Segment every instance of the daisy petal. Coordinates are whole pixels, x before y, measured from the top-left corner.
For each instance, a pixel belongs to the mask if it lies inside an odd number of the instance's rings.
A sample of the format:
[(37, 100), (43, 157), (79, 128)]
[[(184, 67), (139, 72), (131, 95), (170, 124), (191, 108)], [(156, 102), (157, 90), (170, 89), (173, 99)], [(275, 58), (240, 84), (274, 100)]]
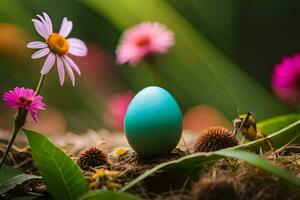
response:
[(56, 55), (57, 61), (57, 65), (58, 73), (61, 87), (63, 85), (65, 77), (65, 72), (63, 63), (62, 58), (58, 55)]
[(64, 36), (65, 37), (67, 37), (71, 31), (72, 29), (73, 24), (72, 21), (68, 21), (66, 17), (64, 17), (63, 20), (59, 33), (60, 34)]
[(50, 53), (50, 51), (48, 47), (41, 49), (34, 53), (31, 57), (33, 59), (37, 59), (42, 57)]
[(49, 16), (44, 12), (43, 13), (44, 17), (48, 27), (47, 26), (49, 34), (52, 34), (53, 32), (53, 27), (52, 22)]
[(46, 24), (47, 25), (45, 20), (41, 15), (37, 15), (38, 18), (39, 16), (39, 18), (46, 28)]
[(64, 57), (66, 60), (76, 72), (78, 75), (82, 75), (81, 74), (80, 70), (74, 61), (69, 57), (65, 55), (64, 56)]
[(51, 53), (47, 56), (47, 57), (45, 62), (41, 71), (41, 74), (47, 74), (51, 69), (54, 64), (55, 60), (55, 54)]
[(34, 25), (37, 32), (45, 39), (47, 39), (49, 35), (49, 34), (46, 28), (42, 22), (38, 20), (34, 19), (32, 20), (34, 23)]
[(75, 79), (73, 71), (70, 65), (66, 60), (65, 58), (62, 58), (63, 61), (67, 71), (71, 80), (73, 86), (75, 86)]
[(69, 40), (68, 38), (69, 46), (69, 53), (76, 56), (86, 56), (87, 54), (87, 47), (84, 42), (76, 38), (70, 38)]
[(29, 48), (36, 49), (44, 48), (48, 46), (46, 43), (38, 41), (33, 41), (35, 42), (31, 42), (27, 44), (28, 49)]

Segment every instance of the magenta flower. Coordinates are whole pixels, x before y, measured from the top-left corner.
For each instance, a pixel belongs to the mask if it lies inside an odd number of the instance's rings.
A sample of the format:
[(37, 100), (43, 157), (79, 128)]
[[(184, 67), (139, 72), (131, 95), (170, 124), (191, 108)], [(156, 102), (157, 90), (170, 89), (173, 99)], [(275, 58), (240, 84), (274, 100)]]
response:
[(25, 109), (29, 111), (32, 117), (36, 122), (37, 120), (37, 110), (44, 110), (46, 105), (42, 102), (43, 98), (42, 96), (36, 96), (35, 91), (31, 89), (28, 89), (23, 87), (19, 88), (20, 87), (15, 87), (14, 89), (4, 93), (3, 98), (4, 103), (6, 106), (21, 109)]
[(157, 22), (144, 22), (137, 25), (125, 31), (122, 37), (119, 45), (116, 50), (117, 62), (119, 64), (123, 64), (127, 62), (134, 65), (141, 61), (144, 58), (149, 55), (162, 54), (166, 53), (169, 49), (174, 43), (174, 33), (171, 31), (164, 25)]
[(123, 130), (124, 118), (128, 107), (130, 103), (134, 96), (135, 95), (131, 92), (128, 92), (124, 93), (118, 94), (112, 97), (108, 104), (108, 113), (107, 120), (109, 124), (120, 130)]
[(300, 84), (299, 86), (300, 80), (300, 53), (298, 53), (291, 56), (292, 57), (287, 57), (287, 56), (282, 58), (281, 63), (275, 65), (275, 68), (272, 77), (272, 85), (273, 89), (280, 99), (287, 102), (288, 103), (295, 103), (299, 100), (300, 96)]
[(34, 24), (36, 31), (46, 40), (42, 42), (38, 41), (31, 42), (26, 46), (29, 48), (36, 49), (40, 49), (32, 55), (32, 59), (37, 59), (48, 55), (40, 73), (44, 75), (49, 72), (56, 61), (59, 76), (60, 84), (63, 85), (65, 78), (65, 68), (72, 82), (73, 86), (75, 85), (75, 79), (74, 75), (73, 70), (79, 75), (81, 74), (80, 70), (73, 60), (67, 55), (70, 54), (77, 56), (87, 56), (87, 48), (83, 41), (76, 38), (72, 38), (66, 39), (70, 33), (72, 29), (73, 23), (64, 16), (62, 23), (59, 33), (53, 32), (52, 21), (46, 13), (43, 13), (43, 16), (37, 15), (39, 19), (34, 19), (32, 20)]

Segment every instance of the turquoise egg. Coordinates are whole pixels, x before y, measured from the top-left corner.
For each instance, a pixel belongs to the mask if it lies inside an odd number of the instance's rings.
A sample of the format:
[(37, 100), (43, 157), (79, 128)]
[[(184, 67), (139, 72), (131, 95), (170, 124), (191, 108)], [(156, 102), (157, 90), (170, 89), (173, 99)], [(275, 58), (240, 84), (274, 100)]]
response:
[(124, 127), (126, 137), (131, 147), (139, 154), (144, 156), (148, 156), (167, 153), (172, 151), (177, 146), (182, 134), (182, 113), (178, 104), (171, 94), (163, 88), (155, 86), (151, 86), (143, 89), (135, 96), (129, 105), (125, 116)]

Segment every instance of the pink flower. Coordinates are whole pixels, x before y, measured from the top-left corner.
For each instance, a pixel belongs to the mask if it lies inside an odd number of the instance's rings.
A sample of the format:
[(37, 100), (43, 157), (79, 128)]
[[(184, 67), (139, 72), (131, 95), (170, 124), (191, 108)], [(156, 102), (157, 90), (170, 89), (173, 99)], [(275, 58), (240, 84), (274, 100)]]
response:
[(300, 84), (299, 86), (300, 80), (300, 53), (297, 53), (290, 57), (286, 57), (288, 56), (282, 58), (281, 63), (275, 65), (275, 68), (272, 77), (272, 85), (273, 89), (280, 99), (289, 103), (295, 103), (299, 100), (300, 96)]
[(124, 118), (128, 107), (130, 103), (134, 96), (135, 95), (131, 92), (125, 92), (127, 93), (118, 94), (112, 97), (108, 104), (108, 113), (107, 120), (109, 124), (115, 127), (120, 130), (123, 130)]
[(72, 82), (73, 86), (75, 85), (75, 79), (74, 75), (73, 70), (79, 75), (81, 74), (80, 70), (73, 60), (67, 55), (70, 54), (77, 56), (87, 56), (87, 48), (83, 41), (76, 38), (72, 38), (66, 39), (66, 38), (70, 33), (74, 24), (65, 17), (64, 16), (61, 27), (59, 33), (53, 32), (52, 21), (46, 13), (43, 13), (43, 17), (39, 15), (37, 15), (39, 19), (34, 19), (32, 20), (34, 24), (36, 31), (46, 40), (42, 42), (38, 41), (31, 42), (26, 46), (29, 48), (36, 49), (40, 49), (32, 55), (32, 59), (37, 59), (43, 57), (47, 55), (46, 60), (42, 68), (41, 73), (45, 75), (49, 72), (56, 61), (59, 76), (60, 84), (63, 85), (65, 78), (65, 68)]
[(42, 102), (43, 98), (42, 96), (36, 96), (35, 91), (31, 89), (28, 89), (23, 87), (19, 88), (20, 87), (15, 87), (14, 89), (4, 93), (3, 98), (4, 103), (6, 106), (21, 109), (25, 109), (29, 111), (32, 117), (36, 122), (37, 120), (37, 110), (44, 110), (46, 105)]
[(136, 64), (144, 58), (149, 55), (154, 54), (165, 54), (174, 43), (174, 33), (171, 31), (164, 25), (157, 22), (144, 22), (137, 25), (125, 31), (122, 37), (121, 36), (121, 41), (119, 45), (116, 50), (117, 62), (119, 64), (123, 64), (127, 62), (131, 64)]

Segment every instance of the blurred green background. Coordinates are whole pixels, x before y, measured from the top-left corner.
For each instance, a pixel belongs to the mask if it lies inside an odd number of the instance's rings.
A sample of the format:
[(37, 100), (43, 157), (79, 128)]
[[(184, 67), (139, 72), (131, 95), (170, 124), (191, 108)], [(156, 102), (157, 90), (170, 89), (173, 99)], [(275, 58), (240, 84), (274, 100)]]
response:
[[(237, 108), (241, 114), (250, 111), (255, 113), (259, 120), (291, 111), (288, 107), (284, 105), (273, 95), (270, 84), (273, 65), (279, 61), (283, 55), (288, 55), (298, 51), (300, 40), (300, 28), (298, 24), (299, 20), (300, 1), (292, 0), (256, 0), (252, 1), (232, 0), (149, 0), (145, 1), (137, 0), (83, 0), (79, 1), (69, 0), (53, 0), (49, 1), (31, 0), (0, 0), (0, 7), (0, 90), (1, 94), (16, 86), (35, 87), (40, 75), (39, 74), (43, 60), (31, 60), (30, 56), (33, 52), (25, 47), (27, 42), (41, 39), (35, 31), (31, 19), (42, 12), (48, 13), (54, 23), (54, 30), (58, 31), (63, 17), (67, 16), (74, 24), (71, 36), (80, 38), (87, 43), (89, 50), (88, 57), (75, 59), (82, 72), (82, 76), (76, 78), (76, 87), (72, 87), (68, 79), (63, 87), (59, 86), (57, 73), (55, 68), (48, 74), (42, 94), (45, 98), (48, 108), (41, 120), (44, 124), (49, 122), (48, 129), (61, 126), (61, 130), (83, 131), (89, 128), (113, 128), (107, 121), (107, 106), (113, 95), (129, 91), (137, 92), (144, 87), (151, 85), (159, 85), (167, 89), (175, 96), (184, 112), (197, 105), (208, 105), (219, 111), (230, 121), (237, 116)], [(175, 32), (175, 45), (167, 55), (158, 56), (156, 67), (147, 62), (142, 62), (135, 68), (126, 65), (122, 66), (116, 65), (114, 52), (123, 30), (143, 21), (158, 21), (165, 24)], [(0, 128), (11, 128), (13, 112), (1, 105)], [(154, 79), (151, 73), (154, 66), (159, 75), (159, 79)]]

